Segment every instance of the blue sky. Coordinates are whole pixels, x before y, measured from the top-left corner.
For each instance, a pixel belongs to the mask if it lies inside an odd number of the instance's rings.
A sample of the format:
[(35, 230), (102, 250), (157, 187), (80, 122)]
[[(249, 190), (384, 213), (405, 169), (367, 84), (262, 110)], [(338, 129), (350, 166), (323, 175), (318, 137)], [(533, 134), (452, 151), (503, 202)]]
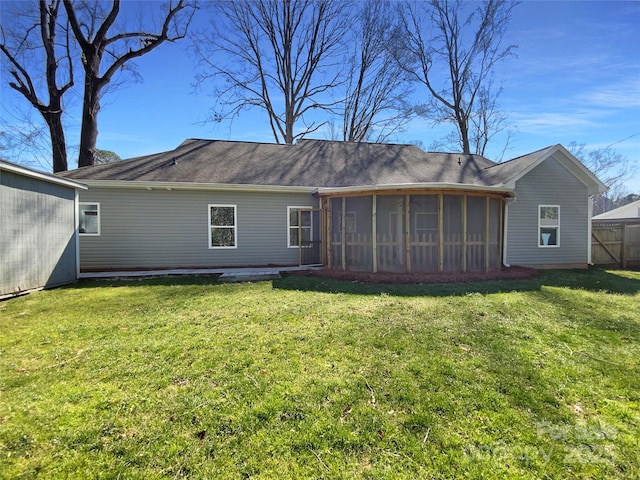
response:
[[(515, 130), (514, 139), (503, 158), (508, 159), (554, 144), (584, 143), (590, 149), (611, 146), (640, 166), (640, 42), (637, 37), (640, 27), (640, 2), (595, 2), (575, 1), (565, 2), (525, 1), (514, 9), (512, 21), (505, 42), (518, 45), (517, 57), (508, 59), (496, 70), (496, 80), (503, 85), (502, 106)], [(273, 142), (265, 114), (260, 111), (248, 112), (232, 122), (217, 124), (203, 124), (214, 101), (206, 91), (193, 92), (194, 60), (186, 51), (187, 42), (165, 45), (135, 62), (144, 81), (126, 85), (104, 99), (99, 119), (98, 148), (114, 151), (124, 158), (173, 149), (186, 138), (207, 138)], [(399, 143), (419, 141), (426, 146), (447, 132), (440, 127), (435, 128), (427, 119), (416, 119), (393, 140)], [(6, 70), (2, 69), (2, 113), (25, 102), (6, 87)], [(504, 147), (504, 139), (499, 138), (485, 153), (488, 158), (497, 159)], [(68, 140), (70, 144), (78, 142), (79, 120), (71, 116), (66, 122), (72, 127)], [(627, 186), (630, 192), (640, 193), (640, 167)], [(313, 138), (329, 138), (328, 133), (316, 132)], [(71, 159), (70, 168), (76, 167)]]

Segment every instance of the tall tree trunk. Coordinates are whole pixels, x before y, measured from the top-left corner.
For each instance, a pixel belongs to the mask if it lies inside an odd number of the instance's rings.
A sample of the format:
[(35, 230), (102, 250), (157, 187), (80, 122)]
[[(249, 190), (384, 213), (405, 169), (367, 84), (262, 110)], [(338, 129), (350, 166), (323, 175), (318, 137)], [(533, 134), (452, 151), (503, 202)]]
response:
[[(70, 26), (82, 52), (82, 61), (85, 77), (81, 133), (78, 163), (79, 167), (89, 166), (95, 163), (98, 132), (98, 114), (100, 110), (100, 96), (103, 89), (117, 72), (123, 69), (127, 62), (148, 53), (166, 41), (175, 41), (184, 37), (195, 9), (195, 4), (187, 3), (183, 0), (169, 3), (168, 7), (163, 7), (165, 12), (161, 26), (156, 33), (147, 32), (141, 25), (140, 30), (112, 32), (120, 11), (121, 0), (111, 0), (111, 8), (104, 12), (98, 7), (100, 2), (89, 5), (71, 0), (63, 0)], [(186, 8), (191, 13), (181, 20), (176, 18), (179, 12)], [(105, 53), (107, 61), (102, 64)], [(86, 25), (92, 25), (91, 30)]]
[(458, 121), (458, 125), (460, 133), (460, 140), (462, 149), (462, 153), (467, 154), (471, 154), (469, 134), (469, 128), (468, 121), (461, 117)]
[(53, 169), (54, 173), (65, 171), (68, 169), (66, 146), (64, 130), (62, 122), (62, 116), (60, 111), (52, 114), (43, 115), (49, 129), (51, 140), (52, 151)]
[(98, 113), (100, 108), (99, 97), (99, 92), (100, 88), (96, 85), (96, 78), (90, 73), (85, 74), (85, 89), (83, 102), (82, 121), (79, 152), (78, 163), (78, 167), (89, 166), (95, 164), (95, 155), (98, 132)]

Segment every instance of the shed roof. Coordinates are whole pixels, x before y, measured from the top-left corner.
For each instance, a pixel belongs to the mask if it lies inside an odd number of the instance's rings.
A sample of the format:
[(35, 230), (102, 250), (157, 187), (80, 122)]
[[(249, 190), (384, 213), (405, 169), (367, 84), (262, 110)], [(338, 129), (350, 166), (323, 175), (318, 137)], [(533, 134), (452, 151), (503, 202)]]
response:
[(640, 200), (638, 200), (609, 211), (600, 214), (593, 217), (593, 220), (608, 220), (629, 219), (640, 218)]
[(76, 189), (87, 189), (87, 187), (81, 183), (56, 176), (19, 165), (4, 160), (0, 160), (0, 170), (8, 171), (17, 174), (54, 184)]

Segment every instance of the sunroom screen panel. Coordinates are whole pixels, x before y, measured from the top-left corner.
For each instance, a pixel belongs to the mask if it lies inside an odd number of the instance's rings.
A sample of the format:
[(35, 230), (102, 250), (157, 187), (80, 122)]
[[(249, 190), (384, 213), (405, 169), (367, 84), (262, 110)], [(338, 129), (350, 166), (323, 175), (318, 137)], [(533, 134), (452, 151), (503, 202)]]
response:
[(487, 197), (467, 196), (467, 206), (466, 251), (466, 271), (484, 271), (485, 267), (485, 261), (486, 207)]
[(396, 272), (404, 272), (406, 269), (404, 255), (404, 240), (405, 218), (404, 209), (405, 197), (397, 195), (381, 195), (377, 197), (377, 213), (376, 217), (377, 237), (377, 262), (379, 271)]
[(462, 271), (462, 204), (464, 197), (457, 195), (443, 195), (443, 271)]
[(411, 264), (413, 272), (436, 272), (438, 267), (438, 195), (412, 195), (410, 199), (410, 223)]
[(371, 271), (373, 267), (372, 240), (372, 208), (373, 198), (370, 194), (369, 196), (347, 197), (345, 203), (346, 253), (346, 265), (348, 270), (363, 271)]

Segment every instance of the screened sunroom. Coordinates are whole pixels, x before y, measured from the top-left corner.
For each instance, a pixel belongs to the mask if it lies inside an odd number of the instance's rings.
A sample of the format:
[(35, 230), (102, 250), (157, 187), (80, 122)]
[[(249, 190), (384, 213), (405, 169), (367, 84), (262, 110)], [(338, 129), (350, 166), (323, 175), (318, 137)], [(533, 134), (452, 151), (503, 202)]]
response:
[(327, 267), (345, 270), (376, 272), (477, 272), (501, 269), (502, 214), (505, 195), (501, 193), (417, 190), (408, 193), (328, 194), (322, 195), (322, 206), (325, 213), (324, 252), (324, 262)]

